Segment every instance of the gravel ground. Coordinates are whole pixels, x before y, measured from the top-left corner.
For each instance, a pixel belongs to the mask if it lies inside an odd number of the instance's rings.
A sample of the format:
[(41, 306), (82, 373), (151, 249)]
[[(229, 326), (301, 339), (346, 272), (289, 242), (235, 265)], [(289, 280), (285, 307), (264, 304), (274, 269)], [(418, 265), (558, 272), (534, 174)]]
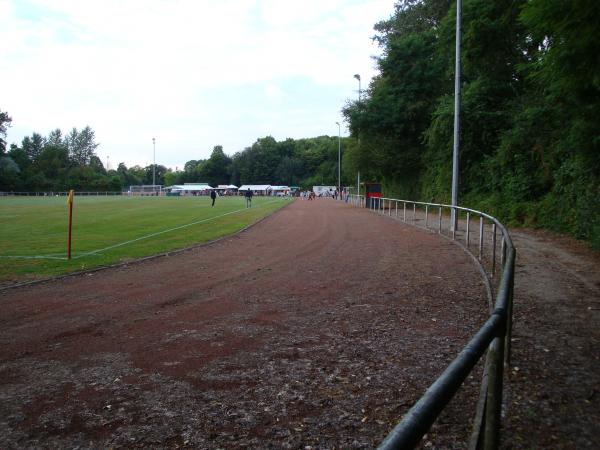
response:
[(600, 255), (579, 242), (547, 232), (528, 230), (514, 230), (512, 235), (517, 251), (517, 258), (512, 360), (505, 386), (505, 427), (503, 449), (530, 449), (541, 448), (564, 449), (600, 449)]
[[(238, 235), (175, 255), (40, 284), (0, 291), (0, 448), (294, 448), (374, 448), (454, 357), (487, 317), (487, 300), (479, 272), (460, 248), (437, 236), (332, 200), (299, 201)], [(589, 280), (573, 289), (571, 277), (550, 276), (569, 292), (581, 293), (582, 301), (564, 302), (556, 289), (555, 303), (546, 309), (548, 281), (535, 297), (536, 277), (525, 251), (519, 251), (513, 359), (506, 391), (505, 448), (593, 448), (598, 431), (598, 286)], [(424, 448), (465, 448), (481, 380), (479, 367), (423, 440)], [(578, 274), (585, 281), (598, 270), (594, 262)], [(574, 261), (595, 256), (582, 250)], [(532, 250), (539, 248), (538, 241), (530, 242)], [(548, 267), (539, 263), (540, 274)]]

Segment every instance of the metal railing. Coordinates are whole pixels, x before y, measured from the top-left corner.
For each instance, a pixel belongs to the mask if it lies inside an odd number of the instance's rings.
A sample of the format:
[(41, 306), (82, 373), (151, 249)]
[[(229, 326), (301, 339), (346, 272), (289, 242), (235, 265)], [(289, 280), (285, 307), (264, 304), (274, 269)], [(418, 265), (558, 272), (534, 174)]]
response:
[[(36, 191), (24, 192), (4, 191), (0, 191), (0, 197), (5, 196), (25, 196), (44, 197), (67, 196), (69, 193), (69, 191)], [(120, 196), (125, 194), (120, 191), (75, 191), (73, 195), (80, 196)]]
[[(450, 205), (384, 198), (371, 198), (366, 203), (363, 196), (349, 195), (347, 201), (357, 207), (367, 207), (374, 212), (393, 217), (406, 223), (438, 233), (461, 245), (478, 263), (485, 277), (490, 300), (496, 291), (495, 302), (490, 302), (490, 316), (466, 346), (403, 418), (380, 445), (378, 449), (410, 449), (417, 445), (481, 358), (487, 352), (480, 397), (475, 416), (472, 434), (469, 443), (469, 449), (498, 449), (500, 442), (500, 431), (504, 367), (509, 366), (512, 322), (512, 313), (516, 251), (506, 228), (495, 218), (485, 213), (467, 208)], [(478, 219), (478, 231), (473, 232), (471, 225), (474, 217)], [(450, 217), (455, 217), (454, 224)]]

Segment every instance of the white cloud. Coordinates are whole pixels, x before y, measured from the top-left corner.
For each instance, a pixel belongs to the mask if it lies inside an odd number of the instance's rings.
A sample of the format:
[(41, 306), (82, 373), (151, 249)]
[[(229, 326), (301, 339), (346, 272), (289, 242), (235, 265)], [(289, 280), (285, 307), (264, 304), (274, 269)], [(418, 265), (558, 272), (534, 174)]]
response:
[(0, 49), (0, 108), (14, 117), (8, 140), (14, 142), (35, 131), (45, 134), (52, 129), (91, 126), (102, 144), (97, 151), (104, 161), (108, 155), (112, 164), (122, 161), (129, 165), (151, 163), (151, 137), (157, 137), (157, 149), (168, 150), (157, 162), (180, 167), (188, 160), (207, 157), (215, 144), (223, 144), (228, 154), (241, 150), (259, 137), (269, 133), (277, 138), (302, 137), (335, 132), (340, 110), (346, 99), (355, 97), (357, 88), (353, 73), (361, 73), (364, 87), (374, 72), (371, 56), (378, 51), (370, 40), (375, 22), (388, 17), (393, 11), (394, 0), (306, 0), (302, 2), (277, 0), (28, 0), (0, 0), (0, 33), (3, 45)]

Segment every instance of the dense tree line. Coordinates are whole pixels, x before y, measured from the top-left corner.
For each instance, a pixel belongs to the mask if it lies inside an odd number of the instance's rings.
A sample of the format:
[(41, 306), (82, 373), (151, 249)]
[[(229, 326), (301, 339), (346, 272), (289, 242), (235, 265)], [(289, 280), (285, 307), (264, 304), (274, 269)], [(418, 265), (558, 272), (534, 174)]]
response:
[[(253, 145), (229, 157), (225, 154), (221, 146), (214, 147), (210, 158), (205, 160), (191, 160), (186, 163), (183, 171), (169, 173), (167, 177), (167, 184), (175, 184), (187, 182), (206, 182), (214, 186), (221, 184), (233, 184), (239, 186), (243, 184), (264, 184), (298, 186), (326, 185), (337, 185), (338, 173), (338, 137), (324, 136), (297, 140), (289, 139), (279, 142), (270, 136), (258, 139)], [(350, 145), (351, 139), (342, 139), (342, 146)]]
[[(12, 120), (7, 112), (0, 112), (0, 191), (13, 192), (55, 192), (73, 189), (80, 191), (119, 191), (131, 185), (152, 184), (153, 166), (144, 167), (134, 166), (128, 169), (122, 162), (116, 170), (107, 171), (97, 154), (96, 149), (99, 145), (95, 140), (95, 132), (88, 126), (80, 130), (74, 128), (64, 136), (60, 129), (53, 130), (45, 137), (37, 133), (24, 137), (20, 146), (12, 143), (8, 151), (4, 139), (6, 131)], [(156, 165), (157, 184), (164, 180), (167, 170), (164, 166)]]
[[(540, 226), (572, 234), (600, 246), (600, 42), (597, 24), (600, 4), (593, 0), (570, 2), (559, 0), (463, 0), (460, 165), (460, 204), (490, 211), (508, 223)], [(386, 194), (421, 200), (450, 201), (452, 170), (455, 21), (455, 2), (447, 0), (405, 0), (397, 3), (393, 17), (376, 25), (376, 39), (383, 51), (377, 62), (379, 71), (360, 102), (349, 102), (343, 110), (353, 136), (360, 138), (361, 145), (352, 149), (351, 169), (383, 182)]]
[[(80, 131), (75, 128), (65, 136), (58, 128), (45, 137), (37, 133), (25, 137), (20, 145), (12, 144), (7, 152), (5, 140), (0, 140), (0, 191), (56, 192), (72, 189), (80, 191), (122, 191), (133, 185), (152, 185), (154, 165), (128, 167), (121, 162), (115, 170), (107, 170), (96, 154), (95, 132), (88, 126)], [(259, 139), (251, 146), (231, 156), (226, 155), (222, 146), (215, 146), (209, 159), (189, 160), (181, 171), (168, 169), (158, 164), (155, 171), (156, 184), (165, 186), (195, 182), (206, 182), (213, 186), (221, 184), (271, 184), (309, 186), (316, 184), (337, 185), (338, 137), (325, 136), (298, 140), (287, 139), (278, 143), (273, 137), (268, 136)], [(11, 119), (6, 112), (0, 112), (0, 138), (4, 138)], [(351, 145), (353, 139), (343, 139), (345, 145)]]

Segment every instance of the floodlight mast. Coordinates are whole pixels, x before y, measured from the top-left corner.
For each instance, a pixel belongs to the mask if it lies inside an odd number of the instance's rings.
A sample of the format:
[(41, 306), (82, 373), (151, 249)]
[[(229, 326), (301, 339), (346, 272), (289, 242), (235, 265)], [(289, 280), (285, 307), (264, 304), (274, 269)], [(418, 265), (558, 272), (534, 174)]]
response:
[[(452, 196), (451, 203), (454, 208), (458, 205), (459, 165), (460, 139), (460, 122), (461, 72), (460, 57), (461, 45), (461, 18), (462, 0), (457, 0), (456, 5), (456, 21), (455, 64), (455, 93), (454, 116), (454, 131), (453, 154), (452, 187)], [(456, 230), (458, 222), (458, 215), (453, 207), (451, 216), (451, 224), (452, 230)]]
[(156, 183), (155, 182), (155, 174), (156, 170), (155, 157), (155, 139), (154, 137), (152, 138), (153, 142), (153, 189), (155, 190)]
[[(359, 84), (358, 93), (358, 108), (360, 108), (361, 98), (361, 78), (360, 74), (356, 74), (355, 73), (354, 78), (358, 80), (358, 86)], [(357, 173), (357, 195), (360, 195), (360, 170), (358, 170)], [(360, 152), (360, 135), (358, 132), (358, 140), (357, 138), (359, 150)]]

